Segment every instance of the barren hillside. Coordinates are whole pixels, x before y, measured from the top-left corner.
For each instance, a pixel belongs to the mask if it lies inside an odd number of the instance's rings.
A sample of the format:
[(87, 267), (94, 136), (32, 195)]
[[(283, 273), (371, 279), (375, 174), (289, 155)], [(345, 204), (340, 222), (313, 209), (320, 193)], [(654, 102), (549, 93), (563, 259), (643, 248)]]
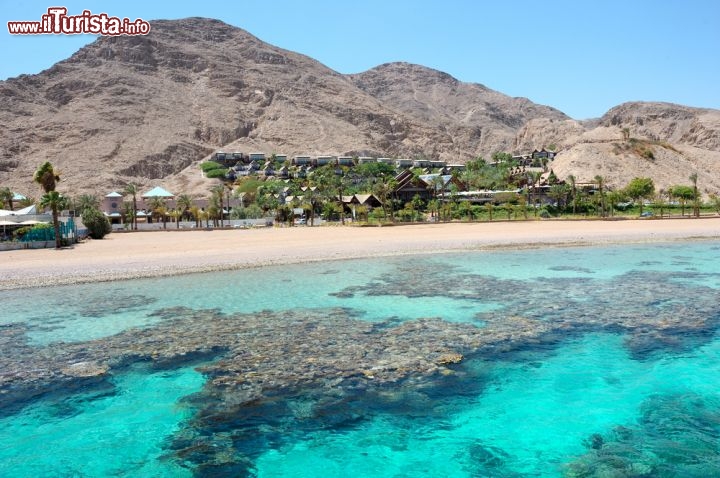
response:
[[(102, 37), (46, 71), (0, 82), (0, 185), (34, 197), (39, 193), (31, 178), (38, 165), (49, 159), (62, 174), (61, 190), (74, 194), (85, 192), (103, 194), (134, 181), (142, 186), (161, 185), (177, 192), (205, 194), (213, 183), (201, 177), (196, 164), (215, 150), (296, 154), (346, 154), (436, 158), (458, 163), (498, 151), (525, 152), (555, 144), (561, 152), (553, 167), (557, 173), (586, 178), (602, 173), (618, 183), (639, 174), (655, 176), (660, 184), (683, 182), (695, 169), (708, 189), (720, 186), (720, 111), (652, 103), (628, 103), (612, 109), (604, 117), (592, 122), (579, 123), (551, 107), (537, 105), (526, 99), (509, 97), (478, 84), (462, 83), (447, 74), (417, 65), (392, 62), (355, 75), (342, 75), (308, 57), (266, 44), (243, 30), (213, 19), (194, 18), (153, 22), (151, 34), (143, 37)], [(653, 143), (654, 161), (637, 157), (633, 150), (622, 147), (626, 127), (632, 137)]]

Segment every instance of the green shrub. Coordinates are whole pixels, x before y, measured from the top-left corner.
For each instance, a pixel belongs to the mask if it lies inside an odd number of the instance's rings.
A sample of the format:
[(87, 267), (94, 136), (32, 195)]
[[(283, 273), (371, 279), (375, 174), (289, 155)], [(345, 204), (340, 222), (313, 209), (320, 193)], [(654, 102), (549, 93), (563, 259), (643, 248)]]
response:
[(14, 239), (19, 240), (27, 234), (31, 232), (52, 230), (54, 228), (52, 224), (46, 223), (37, 224), (32, 226), (26, 226), (16, 229), (13, 233)]
[(112, 228), (110, 223), (103, 213), (96, 209), (92, 208), (87, 208), (82, 213), (82, 221), (88, 230), (88, 235), (94, 239), (101, 239), (111, 232)]
[(218, 163), (213, 161), (207, 161), (200, 164), (200, 167), (202, 171), (207, 173), (209, 171), (219, 169), (225, 169), (225, 167)]
[(20, 239), (21, 238), (27, 234), (31, 229), (32, 231), (32, 227), (28, 226), (26, 226), (17, 229), (13, 231), (13, 235), (16, 240)]
[(233, 208), (231, 212), (231, 219), (257, 219), (263, 217), (263, 212), (261, 208), (254, 204), (252, 204), (246, 207)]
[(225, 168), (221, 168), (223, 169), (212, 169), (206, 172), (205, 174), (207, 178), (225, 178), (225, 176), (228, 170)]

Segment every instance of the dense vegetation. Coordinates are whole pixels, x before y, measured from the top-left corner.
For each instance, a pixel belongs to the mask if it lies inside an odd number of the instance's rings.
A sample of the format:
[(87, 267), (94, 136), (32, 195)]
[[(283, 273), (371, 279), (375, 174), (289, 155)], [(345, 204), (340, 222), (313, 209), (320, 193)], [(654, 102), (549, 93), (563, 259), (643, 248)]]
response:
[[(409, 200), (400, 200), (395, 193), (397, 171), (393, 166), (380, 162), (349, 166), (328, 165), (316, 168), (304, 175), (301, 168), (290, 166), (289, 179), (266, 178), (260, 175), (224, 179), (225, 187), (233, 189), (233, 197), (240, 198), (243, 205), (233, 208), (230, 217), (240, 219), (272, 215), (276, 220), (290, 222), (300, 208), (310, 224), (318, 215), (325, 219), (342, 221), (351, 216), (362, 222), (402, 221), (406, 222), (459, 220), (468, 221), (482, 221), (559, 217), (606, 217), (626, 215), (661, 216), (690, 213), (697, 216), (702, 212), (720, 211), (720, 199), (712, 194), (708, 203), (702, 203), (695, 174), (689, 177), (690, 185), (679, 184), (666, 190), (657, 190), (651, 178), (633, 178), (624, 188), (609, 188), (602, 176), (596, 176), (590, 184), (579, 184), (572, 175), (562, 182), (550, 169), (551, 163), (546, 159), (535, 159), (532, 163), (521, 165), (508, 153), (495, 153), (490, 162), (481, 158), (468, 162), (464, 171), (453, 170), (450, 183), (427, 184), (431, 194), (424, 197), (416, 196)], [(354, 194), (373, 194), (383, 204), (371, 210), (363, 204), (352, 208), (339, 199)], [(468, 197), (466, 191), (494, 191), (489, 198)], [(416, 178), (423, 174), (441, 172), (441, 170), (411, 169)], [(208, 162), (202, 164), (205, 171), (225, 171)], [(214, 193), (214, 201), (219, 211), (219, 197)], [(207, 220), (213, 218), (211, 206)], [(278, 170), (283, 164), (270, 165)]]
[[(311, 226), (319, 219), (342, 222), (351, 218), (360, 223), (444, 221), (486, 221), (560, 217), (592, 217), (693, 215), (720, 213), (720, 196), (710, 195), (707, 202), (702, 201), (695, 173), (688, 178), (689, 183), (673, 185), (665, 190), (657, 190), (651, 178), (634, 178), (621, 188), (609, 188), (602, 176), (596, 176), (591, 183), (579, 184), (572, 175), (562, 181), (553, 174), (549, 160), (541, 159), (520, 165), (508, 153), (496, 153), (489, 162), (480, 157), (466, 164), (464, 170), (453, 170), (444, 178), (437, 173), (448, 173), (441, 170), (411, 169), (413, 180), (425, 186), (425, 194), (401, 200), (397, 192), (397, 170), (389, 164), (376, 162), (348, 166), (326, 165), (307, 171), (294, 165), (288, 168), (289, 180), (255, 174), (231, 179), (227, 167), (212, 161), (202, 163), (201, 168), (208, 177), (217, 177), (220, 181), (212, 187), (206, 207), (197, 207), (194, 198), (184, 194), (177, 196), (172, 207), (164, 198), (153, 198), (146, 206), (151, 219), (167, 227), (167, 222), (194, 221), (197, 227), (213, 224), (222, 227), (227, 219), (252, 219), (272, 217), (278, 222), (291, 224), (300, 216)], [(102, 238), (111, 231), (110, 223), (100, 209), (100, 202), (95, 196), (83, 195), (73, 199), (59, 194), (54, 189), (59, 177), (48, 163), (39, 168), (35, 178), (45, 192), (38, 204), (53, 211), (54, 225), (60, 211), (67, 209), (81, 217), (91, 237)], [(123, 203), (122, 222), (136, 229), (138, 187), (130, 183), (124, 190), (127, 200)], [(372, 194), (379, 201), (374, 208), (366, 204), (349, 204), (341, 199), (355, 195)], [(12, 208), (12, 195), (6, 187), (0, 190), (0, 200)], [(435, 173), (430, 182), (421, 183), (420, 175)], [(287, 164), (276, 160), (271, 166), (277, 170)]]

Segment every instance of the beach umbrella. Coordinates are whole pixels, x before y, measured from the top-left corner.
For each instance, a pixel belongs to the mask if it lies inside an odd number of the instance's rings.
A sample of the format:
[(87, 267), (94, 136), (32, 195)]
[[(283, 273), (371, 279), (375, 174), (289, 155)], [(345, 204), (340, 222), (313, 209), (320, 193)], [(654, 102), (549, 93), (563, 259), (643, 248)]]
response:
[(6, 233), (6, 226), (11, 225), (15, 225), (19, 224), (13, 221), (1, 220), (0, 223), (3, 227), (3, 237)]

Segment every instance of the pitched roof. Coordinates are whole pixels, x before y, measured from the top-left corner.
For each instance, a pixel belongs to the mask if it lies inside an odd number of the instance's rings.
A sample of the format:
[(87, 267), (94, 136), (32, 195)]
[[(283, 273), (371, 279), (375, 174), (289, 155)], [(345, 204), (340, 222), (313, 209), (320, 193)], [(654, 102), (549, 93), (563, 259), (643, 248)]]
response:
[(141, 197), (145, 198), (154, 197), (174, 197), (174, 195), (166, 190), (158, 186), (147, 192), (142, 195)]
[(119, 193), (114, 191), (104, 196), (107, 198), (119, 198), (124, 197)]

